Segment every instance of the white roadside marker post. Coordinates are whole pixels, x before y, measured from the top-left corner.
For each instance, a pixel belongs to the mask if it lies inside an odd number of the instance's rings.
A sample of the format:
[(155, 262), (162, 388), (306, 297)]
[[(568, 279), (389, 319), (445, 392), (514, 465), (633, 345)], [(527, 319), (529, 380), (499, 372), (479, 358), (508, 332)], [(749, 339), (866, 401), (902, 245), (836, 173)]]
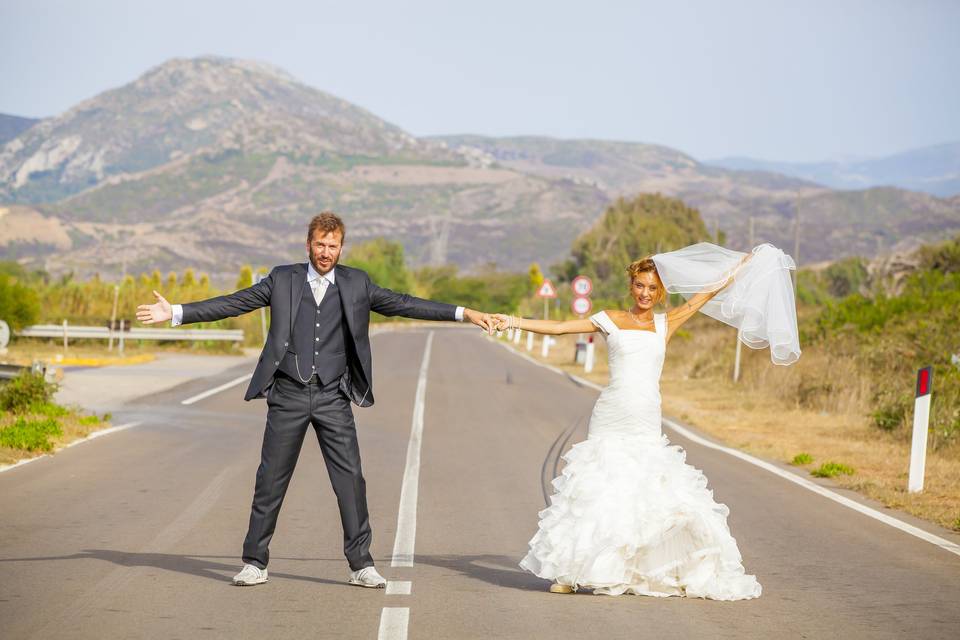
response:
[(594, 336), (591, 334), (587, 339), (584, 369), (586, 374), (592, 372), (594, 366), (595, 354), (595, 349)]
[[(543, 315), (545, 320), (549, 320), (549, 307), (548, 305), (549, 299), (557, 297), (557, 291), (552, 282), (548, 279), (544, 279), (542, 284), (535, 294), (543, 299), (544, 307)], [(542, 345), (541, 356), (544, 358), (548, 357), (549, 349), (552, 340), (549, 335), (544, 335)]]
[(518, 345), (521, 341), (522, 334), (522, 330), (518, 329), (515, 329), (514, 334), (513, 343)]
[(528, 331), (527, 335), (526, 348), (528, 352), (532, 351), (534, 346), (534, 333), (529, 331)]
[(908, 492), (915, 493), (923, 490), (927, 439), (932, 386), (932, 367), (928, 366), (918, 370), (916, 387), (914, 416), (908, 484)]

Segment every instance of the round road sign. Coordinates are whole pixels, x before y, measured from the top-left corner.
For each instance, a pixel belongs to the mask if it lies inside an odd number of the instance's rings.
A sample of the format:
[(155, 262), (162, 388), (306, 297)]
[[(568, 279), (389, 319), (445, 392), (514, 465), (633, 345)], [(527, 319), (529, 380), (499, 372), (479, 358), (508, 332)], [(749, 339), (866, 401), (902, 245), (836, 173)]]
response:
[(574, 278), (571, 284), (574, 292), (578, 296), (588, 296), (592, 291), (592, 281), (586, 276), (580, 275)]
[(592, 308), (592, 303), (589, 297), (582, 296), (578, 296), (573, 299), (571, 307), (574, 313), (581, 315), (585, 315), (589, 313)]

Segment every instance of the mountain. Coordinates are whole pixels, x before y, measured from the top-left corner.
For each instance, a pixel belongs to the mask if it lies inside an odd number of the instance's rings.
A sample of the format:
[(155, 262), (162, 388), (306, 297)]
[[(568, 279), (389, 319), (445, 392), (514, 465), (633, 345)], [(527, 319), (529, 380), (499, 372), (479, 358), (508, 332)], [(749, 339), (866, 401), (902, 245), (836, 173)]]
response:
[(873, 159), (812, 163), (796, 163), (774, 162), (738, 157), (725, 158), (709, 161), (711, 165), (735, 170), (766, 171), (792, 176), (838, 189), (861, 189), (880, 186), (894, 186), (906, 189), (920, 191), (943, 197), (960, 194), (960, 142), (956, 142), (912, 150), (885, 157)]
[(4, 144), (8, 141), (16, 137), (39, 121), (38, 119), (27, 118), (4, 114), (0, 114), (0, 145)]
[(472, 149), (505, 167), (550, 178), (566, 178), (597, 186), (612, 198), (644, 192), (657, 192), (678, 198), (700, 210), (709, 228), (725, 230), (731, 248), (744, 249), (749, 243), (749, 220), (754, 219), (755, 242), (769, 241), (792, 253), (794, 245), (794, 221), (798, 207), (801, 213), (800, 254), (804, 262), (828, 260), (851, 255), (873, 255), (882, 249), (909, 249), (924, 239), (929, 240), (960, 231), (960, 198), (944, 200), (926, 194), (893, 188), (875, 188), (853, 191), (838, 191), (795, 177), (765, 171), (725, 169), (706, 164), (671, 148), (645, 144), (588, 140), (560, 140), (532, 137), (494, 138), (475, 136), (444, 136), (433, 138), (461, 151)]
[(417, 138), (361, 108), (301, 83), (284, 72), (264, 64), (214, 57), (169, 60), (128, 84), (93, 97), (58, 116), (37, 122), (0, 147), (0, 248), (1, 254), (58, 273), (117, 275), (125, 263), (130, 271), (200, 269), (220, 283), (232, 283), (241, 264), (270, 265), (303, 258), (306, 221), (324, 208), (340, 212), (348, 224), (347, 245), (383, 235), (401, 241), (413, 265), (451, 262), (472, 270), (493, 262), (506, 269), (523, 270), (534, 260), (547, 267), (568, 257), (573, 239), (590, 227), (613, 198), (648, 191), (679, 197), (702, 211), (708, 227), (724, 229), (733, 248), (746, 247), (748, 219), (755, 218), (756, 239), (793, 247), (792, 222), (798, 202), (801, 210), (801, 256), (805, 262), (874, 251), (960, 230), (960, 202), (897, 189), (838, 192), (805, 180), (767, 172), (733, 170), (707, 165), (669, 147), (613, 141), (463, 136)]

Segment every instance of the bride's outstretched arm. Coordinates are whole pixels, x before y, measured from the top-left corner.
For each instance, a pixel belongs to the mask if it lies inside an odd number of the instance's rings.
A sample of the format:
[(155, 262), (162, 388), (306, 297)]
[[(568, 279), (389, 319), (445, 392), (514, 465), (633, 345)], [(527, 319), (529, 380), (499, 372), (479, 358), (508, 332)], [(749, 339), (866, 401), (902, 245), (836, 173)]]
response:
[(753, 258), (753, 253), (748, 253), (731, 272), (720, 286), (711, 291), (702, 291), (693, 295), (681, 306), (671, 309), (668, 313), (668, 324), (671, 334), (699, 311), (702, 307), (736, 279), (737, 273)]
[(496, 330), (501, 331), (511, 328), (515, 328), (540, 334), (555, 335), (578, 333), (588, 333), (595, 332), (598, 328), (588, 319), (580, 319), (560, 321), (526, 319), (515, 316), (511, 316), (504, 314), (495, 314), (494, 317), (497, 322)]

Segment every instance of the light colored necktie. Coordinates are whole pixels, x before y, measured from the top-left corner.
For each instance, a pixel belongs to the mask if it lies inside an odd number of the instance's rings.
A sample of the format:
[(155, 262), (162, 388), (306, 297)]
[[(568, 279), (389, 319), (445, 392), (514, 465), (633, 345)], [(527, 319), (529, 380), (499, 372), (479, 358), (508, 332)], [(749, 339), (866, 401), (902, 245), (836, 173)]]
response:
[(326, 290), (330, 282), (325, 277), (320, 277), (310, 282), (313, 296), (318, 307), (324, 296)]

